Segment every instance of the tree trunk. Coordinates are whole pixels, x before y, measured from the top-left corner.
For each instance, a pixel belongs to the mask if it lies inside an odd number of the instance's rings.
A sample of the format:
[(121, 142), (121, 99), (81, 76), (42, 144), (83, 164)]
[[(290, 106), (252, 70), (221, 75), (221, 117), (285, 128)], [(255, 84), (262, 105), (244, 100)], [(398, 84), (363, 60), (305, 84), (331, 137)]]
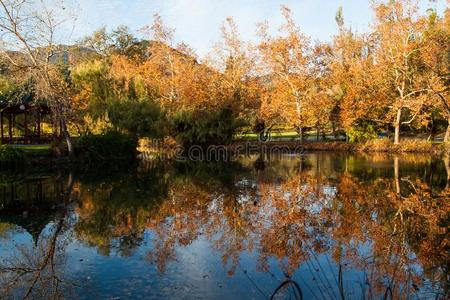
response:
[(67, 124), (66, 124), (65, 120), (61, 120), (62, 129), (65, 140), (67, 145), (69, 158), (70, 157), (73, 157), (74, 153), (73, 144), (72, 139), (69, 132), (67, 128)]
[(299, 134), (300, 142), (303, 142), (304, 140), (304, 136), (303, 127), (299, 127)]
[(399, 194), (401, 193), (400, 181), (399, 166), (399, 160), (398, 156), (395, 156), (394, 159), (394, 177), (396, 189), (396, 193)]
[(395, 132), (394, 143), (395, 145), (399, 145), (400, 143), (400, 136), (401, 118), (402, 110), (401, 108), (397, 110), (397, 114), (395, 124)]
[(450, 142), (450, 116), (448, 119), (448, 124), (446, 133), (444, 138), (444, 142)]
[(320, 139), (320, 129), (321, 128), (317, 127), (316, 136), (316, 141), (318, 142)]

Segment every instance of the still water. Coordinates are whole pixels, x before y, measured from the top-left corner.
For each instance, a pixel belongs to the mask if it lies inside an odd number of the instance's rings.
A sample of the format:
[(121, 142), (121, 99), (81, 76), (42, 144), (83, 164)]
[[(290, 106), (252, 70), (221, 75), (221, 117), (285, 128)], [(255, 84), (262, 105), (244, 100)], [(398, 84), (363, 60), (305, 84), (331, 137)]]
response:
[(322, 153), (276, 157), (250, 156), (231, 163), (170, 162), (144, 163), (134, 166), (96, 166), (76, 169), (5, 171), (0, 171), (0, 295), (7, 299), (47, 299), (52, 297), (74, 299), (268, 299), (272, 296), (276, 299), (368, 299), (447, 298), (450, 294), (450, 242), (449, 238), (450, 212), (450, 169), (448, 160), (421, 156), (353, 155)]

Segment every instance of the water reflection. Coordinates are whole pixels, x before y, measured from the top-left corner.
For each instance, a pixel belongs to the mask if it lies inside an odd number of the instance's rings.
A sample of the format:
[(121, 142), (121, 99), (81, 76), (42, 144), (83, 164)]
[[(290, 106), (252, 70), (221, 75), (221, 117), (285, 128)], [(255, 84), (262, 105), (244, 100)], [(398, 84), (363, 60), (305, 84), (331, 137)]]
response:
[(18, 174), (4, 173), (0, 180), (2, 191), (0, 216), (1, 216), (3, 232), (0, 232), (0, 236), (8, 241), (21, 237), (16, 234), (6, 235), (15, 229), (20, 232), (24, 230), (32, 236), (32, 243), (11, 244), (1, 247), (2, 260), (0, 266), (0, 282), (2, 295), (26, 299), (30, 298), (55, 299), (62, 298), (68, 294), (70, 283), (66, 282), (61, 267), (64, 263), (64, 248), (70, 240), (68, 232), (70, 218), (67, 214), (67, 207), (71, 200), (73, 177), (70, 171), (65, 179), (60, 172), (51, 176), (39, 173), (33, 174)]
[[(449, 160), (414, 156), (358, 155), (320, 154), (277, 158), (260, 156), (243, 158), (237, 163), (155, 163), (124, 169), (97, 168), (101, 174), (84, 171), (62, 171), (45, 176), (18, 176), (1, 181), (2, 192), (0, 234), (2, 242), (0, 257), (5, 258), (1, 267), (2, 293), (20, 297), (52, 294), (66, 297), (71, 289), (80, 297), (129, 296), (231, 298), (238, 296), (243, 298), (279, 296), (303, 296), (307, 298), (368, 298), (449, 297), (449, 225), (450, 211)], [(133, 291), (127, 290), (126, 276), (134, 276)], [(209, 266), (201, 266), (195, 255), (213, 261)], [(23, 230), (27, 230), (34, 239), (31, 243), (23, 240)], [(194, 260), (197, 269), (186, 272), (187, 262)], [(28, 250), (11, 255), (13, 246)], [(68, 257), (59, 266), (54, 257)], [(198, 279), (193, 273), (201, 267), (203, 273)], [(122, 274), (119, 265), (126, 266), (128, 275)], [(86, 278), (96, 282), (87, 289)], [(112, 274), (101, 273), (106, 267)], [(155, 275), (150, 278), (143, 275), (149, 273)], [(35, 271), (22, 274), (25, 269)]]

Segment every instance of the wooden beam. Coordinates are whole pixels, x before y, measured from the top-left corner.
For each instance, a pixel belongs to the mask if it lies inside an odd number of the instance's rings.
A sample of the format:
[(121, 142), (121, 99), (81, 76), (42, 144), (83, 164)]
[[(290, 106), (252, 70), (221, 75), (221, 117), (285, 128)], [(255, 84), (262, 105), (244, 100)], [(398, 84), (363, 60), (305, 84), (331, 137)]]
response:
[(41, 114), (39, 110), (38, 112), (37, 128), (37, 132), (38, 138), (39, 140), (41, 136)]

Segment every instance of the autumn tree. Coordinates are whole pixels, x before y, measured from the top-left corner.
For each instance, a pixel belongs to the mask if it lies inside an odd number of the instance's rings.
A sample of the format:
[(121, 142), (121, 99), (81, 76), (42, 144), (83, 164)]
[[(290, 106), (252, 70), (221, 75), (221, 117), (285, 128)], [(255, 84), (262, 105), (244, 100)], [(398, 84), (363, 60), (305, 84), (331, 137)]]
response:
[(114, 54), (121, 54), (131, 56), (136, 55), (136, 51), (139, 46), (139, 42), (137, 38), (132, 34), (127, 26), (121, 25), (114, 29), (110, 32), (107, 31), (106, 27), (102, 27), (80, 41), (79, 44), (93, 50), (98, 54), (106, 58)]
[(402, 125), (410, 124), (420, 115), (422, 111), (429, 92), (423, 70), (417, 62), (419, 51), (426, 46), (423, 35), (424, 27), (424, 22), (418, 18), (418, 6), (415, 0), (403, 0), (399, 1), (391, 1), (387, 3), (376, 3), (374, 8), (376, 16), (375, 28), (377, 39), (376, 58), (379, 77), (380, 76), (385, 79), (384, 84), (390, 89), (385, 95), (387, 114), (387, 119), (392, 121), (395, 131), (394, 143), (399, 145), (400, 139), (400, 131)]
[(338, 34), (334, 36), (332, 44), (332, 55), (328, 62), (328, 66), (330, 70), (330, 79), (329, 84), (335, 103), (335, 109), (341, 126), (352, 139), (355, 133), (362, 136), (367, 136), (367, 130), (372, 124), (383, 125), (386, 123), (383, 119), (385, 111), (384, 97), (386, 89), (382, 82), (382, 78), (377, 72), (375, 65), (374, 49), (376, 42), (374, 35), (368, 34), (359, 34), (354, 32), (345, 26), (343, 11), (340, 9), (336, 15), (336, 21), (338, 25)]
[(248, 121), (255, 121), (253, 112), (255, 111), (258, 105), (258, 83), (255, 78), (256, 72), (256, 56), (254, 47), (248, 42), (244, 41), (240, 35), (238, 28), (233, 18), (229, 17), (223, 23), (221, 29), (221, 40), (215, 45), (214, 50), (205, 61), (206, 65), (216, 71), (216, 76), (213, 77), (214, 83), (210, 92), (220, 102), (223, 107), (229, 107), (236, 113), (238, 118), (248, 119)]
[(188, 109), (192, 103), (195, 108), (197, 99), (203, 101), (205, 94), (200, 90), (207, 81), (201, 81), (207, 74), (201, 74), (204, 70), (199, 66), (195, 52), (187, 45), (183, 43), (175, 44), (174, 35), (175, 29), (167, 27), (160, 15), (154, 14), (152, 25), (143, 28), (142, 31), (148, 40), (147, 54), (147, 58), (139, 68), (138, 73), (143, 79), (148, 88), (154, 89), (160, 99), (161, 103), (170, 114), (182, 109)]
[(449, 58), (450, 48), (450, 10), (446, 9), (443, 17), (439, 17), (436, 11), (432, 10), (428, 16), (421, 17), (426, 24), (426, 28), (424, 32), (424, 36), (426, 40), (425, 45), (420, 52), (420, 59), (426, 71), (428, 87), (431, 93), (429, 101), (432, 107), (436, 108), (444, 119), (448, 122), (446, 133), (444, 137), (444, 142), (450, 142), (450, 102), (449, 97), (450, 69), (450, 62)]
[[(327, 44), (322, 44), (318, 43), (312, 49), (309, 67), (310, 69), (309, 74), (311, 87), (309, 92), (306, 96), (306, 101), (308, 109), (305, 110), (305, 114), (309, 123), (317, 129), (317, 138), (318, 140), (321, 131), (325, 140), (325, 128), (331, 125), (333, 132), (336, 130), (336, 126), (338, 122), (337, 111), (338, 102), (334, 94), (332, 85), (333, 83), (332, 71), (330, 63), (332, 59), (332, 48)], [(300, 139), (303, 140), (302, 132), (300, 129)]]
[(312, 88), (309, 66), (311, 48), (309, 40), (300, 30), (294, 20), (291, 10), (287, 6), (282, 6), (281, 11), (283, 15), (285, 22), (279, 29), (279, 36), (270, 36), (267, 22), (259, 24), (258, 32), (261, 40), (258, 46), (259, 52), (261, 57), (259, 63), (261, 68), (260, 73), (262, 78), (263, 90), (262, 92), (261, 115), (266, 121), (272, 123), (282, 121), (300, 130), (309, 124), (305, 113), (309, 108), (306, 99), (308, 94)]
[(69, 154), (73, 153), (72, 140), (67, 126), (71, 113), (71, 94), (70, 85), (67, 81), (67, 77), (62, 74), (56, 63), (60, 57), (65, 55), (66, 51), (57, 37), (61, 35), (63, 26), (69, 23), (74, 17), (68, 9), (72, 4), (66, 1), (34, 1), (0, 0), (0, 26), (1, 32), (0, 55), (8, 63), (16, 78), (20, 81), (32, 77), (34, 85), (34, 89), (38, 97), (47, 100), (58, 124), (60, 124), (68, 147)]

